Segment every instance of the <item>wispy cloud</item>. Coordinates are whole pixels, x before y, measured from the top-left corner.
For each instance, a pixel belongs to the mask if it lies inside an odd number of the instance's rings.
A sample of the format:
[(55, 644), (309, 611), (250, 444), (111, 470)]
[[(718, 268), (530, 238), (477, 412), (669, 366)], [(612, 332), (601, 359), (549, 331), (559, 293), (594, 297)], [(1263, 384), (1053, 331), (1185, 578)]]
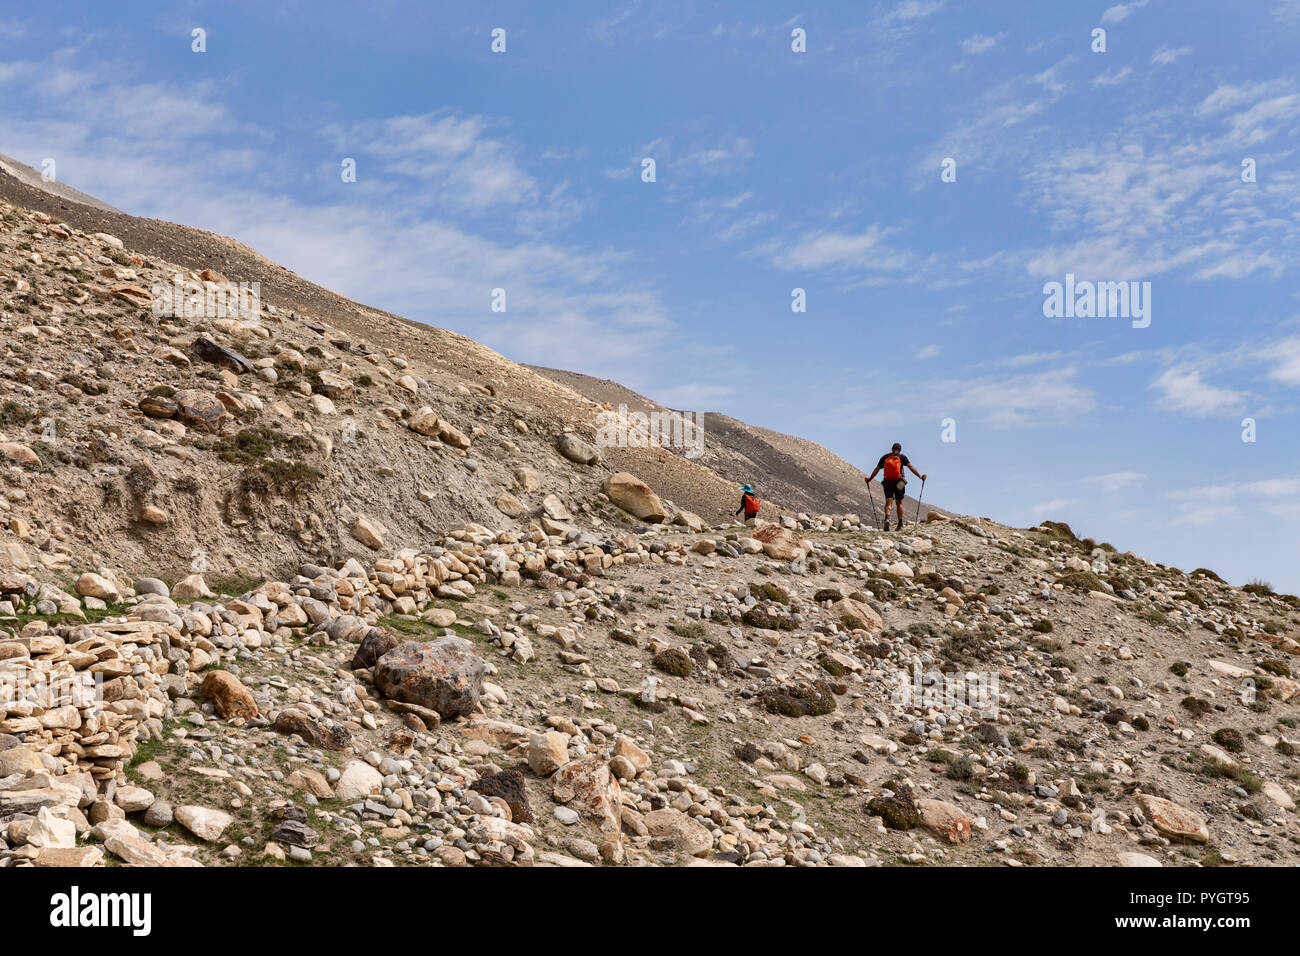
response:
[(1150, 57), (1150, 64), (1157, 66), (1165, 66), (1173, 64), (1182, 57), (1193, 53), (1193, 48), (1189, 46), (1174, 48), (1162, 46)]
[(1101, 16), (1101, 22), (1105, 24), (1112, 24), (1122, 22), (1135, 10), (1146, 6), (1149, 0), (1131, 0), (1131, 2), (1117, 4), (1106, 9)]
[(1125, 82), (1132, 75), (1132, 69), (1126, 66), (1118, 70), (1109, 70), (1094, 77), (1091, 81), (1092, 85), (1098, 87), (1116, 86)]
[(849, 233), (826, 230), (809, 233), (788, 245), (777, 248), (773, 253), (772, 260), (777, 267), (787, 270), (848, 269), (895, 270), (907, 265), (908, 255), (890, 249), (883, 241), (892, 231), (876, 223), (859, 233)]
[(1040, 520), (1049, 516), (1060, 513), (1064, 510), (1082, 504), (1078, 499), (1066, 498), (1061, 498), (1034, 505), (1029, 510), (1036, 520)]
[(1300, 386), (1300, 337), (1291, 337), (1275, 343), (1266, 351), (1259, 353), (1259, 357), (1273, 366), (1267, 373), (1268, 378), (1288, 386)]
[(1002, 38), (1003, 34), (989, 35), (976, 33), (962, 41), (961, 46), (963, 53), (970, 55), (980, 55), (988, 52), (994, 48)]
[(1238, 410), (1244, 405), (1246, 393), (1211, 385), (1203, 380), (1200, 370), (1189, 366), (1177, 366), (1165, 370), (1149, 386), (1158, 393), (1157, 405), (1162, 408), (1197, 416), (1203, 416)]
[(1300, 478), (1285, 477), (1252, 481), (1226, 480), (1220, 483), (1170, 491), (1167, 496), (1176, 506), (1176, 524), (1200, 526), (1240, 516), (1247, 510), (1289, 520), (1300, 518)]
[(1082, 481), (1096, 486), (1106, 491), (1113, 492), (1145, 482), (1148, 476), (1144, 473), (1129, 471), (1122, 471), (1105, 474), (1085, 477)]
[(909, 23), (929, 17), (936, 13), (945, 6), (947, 0), (905, 0), (875, 18), (873, 22), (879, 25), (886, 25), (900, 23)]

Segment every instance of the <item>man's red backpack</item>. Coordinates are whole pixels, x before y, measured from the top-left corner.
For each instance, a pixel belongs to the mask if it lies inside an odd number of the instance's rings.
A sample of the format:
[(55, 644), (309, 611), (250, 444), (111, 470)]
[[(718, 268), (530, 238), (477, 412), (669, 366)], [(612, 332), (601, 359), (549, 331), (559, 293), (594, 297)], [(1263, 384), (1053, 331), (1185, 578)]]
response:
[(883, 472), (885, 481), (895, 481), (902, 477), (903, 471), (903, 467), (901, 457), (896, 454), (892, 454), (885, 458)]

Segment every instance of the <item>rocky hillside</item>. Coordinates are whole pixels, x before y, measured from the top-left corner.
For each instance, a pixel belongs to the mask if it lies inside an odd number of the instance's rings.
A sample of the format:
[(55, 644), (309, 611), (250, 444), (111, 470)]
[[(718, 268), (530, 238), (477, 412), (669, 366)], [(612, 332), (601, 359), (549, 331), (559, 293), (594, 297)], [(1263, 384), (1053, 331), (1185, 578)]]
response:
[(1226, 585), (1208, 570), (1186, 574), (1076, 538), (1059, 524), (1022, 532), (972, 520), (933, 520), (911, 533), (883, 533), (843, 519), (693, 533), (669, 528), (510, 532), (467, 523), (428, 549), (330, 567), (311, 565), (233, 595), (215, 595), (197, 573), (175, 583), (85, 571), (62, 588), (14, 574), (0, 582), (0, 673), (9, 684), (46, 689), (0, 704), (0, 866), (318, 864), (345, 865), (1120, 865), (1129, 866), (1294, 865), (1300, 858), (1295, 799), (1300, 790), (1300, 686), (1293, 678), (1300, 599)]
[(658, 449), (612, 448), (601, 454), (591, 447), (600, 406), (462, 337), (359, 309), (340, 323), (276, 305), (264, 286), (258, 314), (215, 317), (155, 314), (158, 284), (225, 301), (239, 290), (232, 279), (208, 267), (197, 273), (132, 250), (110, 233), (82, 233), (42, 213), (0, 205), (0, 315), (5, 351), (0, 387), (0, 447), (8, 472), (0, 509), (11, 516), (3, 553), (11, 567), (57, 569), (104, 564), (175, 575), (196, 568), (227, 576), (289, 569), (304, 559), (331, 562), (387, 545), (421, 545), (438, 530), (469, 519), (521, 527), (546, 512), (548, 495), (559, 494), (583, 508), (615, 469), (632, 470), (663, 494), (668, 521), (678, 518), (677, 500), (716, 520), (735, 508), (738, 487), (699, 465)]
[[(467, 519), (522, 527), (541, 514), (547, 492), (585, 503), (615, 471), (628, 471), (655, 488), (673, 521), (680, 509), (711, 523), (733, 514), (739, 498), (739, 482), (664, 448), (608, 447), (565, 457), (559, 443), (594, 443), (602, 405), (466, 338), (367, 308), (294, 276), (231, 239), (76, 201), (76, 191), (42, 189), (33, 170), (25, 178), (0, 173), (0, 302), (6, 355), (0, 382), (0, 438), (10, 450), (13, 493), (0, 500), (3, 511), (19, 496), (27, 560), (49, 567), (110, 562), (152, 573), (183, 573), (198, 561), (217, 574), (288, 571), (301, 560), (330, 561), (367, 552), (351, 532), (360, 518), (382, 531), (386, 545), (422, 546), (434, 531)], [(261, 302), (257, 314), (233, 317), (156, 308), (154, 290), (178, 285), (216, 299), (256, 282)], [(795, 483), (747, 471), (774, 515), (803, 503)], [(208, 421), (185, 401), (206, 404)]]
[[(694, 459), (724, 477), (739, 483), (753, 483), (761, 498), (770, 498), (795, 511), (815, 514), (838, 513), (870, 508), (861, 471), (815, 442), (747, 424), (720, 413), (702, 413), (704, 439), (701, 453)], [(530, 366), (533, 370), (568, 387), (610, 410), (622, 405), (645, 414), (676, 411), (616, 383), (569, 371)], [(923, 518), (931, 509), (908, 495), (905, 508), (908, 519)], [(883, 504), (878, 486), (873, 489), (877, 509)], [(675, 448), (677, 455), (686, 456), (687, 448)]]
[[(936, 512), (906, 531), (882, 532), (844, 507), (734, 525), (736, 486), (725, 469), (799, 458), (798, 440), (741, 426), (718, 447), (717, 470), (664, 449), (592, 448), (601, 402), (456, 335), (366, 309), (298, 279), (226, 239), (94, 208), (0, 175), (12, 201), (0, 204), (0, 468), (0, 866), (314, 864), (353, 865), (1293, 865), (1300, 860), (1300, 687), (1295, 678), (1300, 599), (1152, 563), (1051, 523), (1025, 530)], [(243, 314), (213, 314), (242, 281), (263, 281), (261, 302)], [(159, 307), (176, 283), (203, 307)], [(817, 482), (831, 489), (838, 465), (820, 460)]]

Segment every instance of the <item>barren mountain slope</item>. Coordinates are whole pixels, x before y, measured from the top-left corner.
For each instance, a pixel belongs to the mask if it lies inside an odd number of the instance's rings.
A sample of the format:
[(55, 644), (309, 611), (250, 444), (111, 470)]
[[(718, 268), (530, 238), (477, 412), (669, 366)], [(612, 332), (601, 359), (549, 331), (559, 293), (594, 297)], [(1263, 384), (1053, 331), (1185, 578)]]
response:
[[(855, 512), (872, 513), (863, 479), (864, 473), (815, 442), (754, 426), (718, 413), (704, 412), (703, 451), (695, 460), (734, 482), (753, 484), (761, 498), (769, 498), (797, 512), (816, 514)], [(615, 382), (569, 371), (530, 366), (534, 370), (569, 387), (592, 400), (615, 408), (624, 403), (630, 411), (669, 411), (666, 407)], [(906, 515), (910, 521), (918, 516), (916, 499), (906, 498)], [(883, 505), (878, 485), (872, 491), (877, 509)], [(923, 503), (919, 515), (923, 519), (930, 509)], [(675, 454), (685, 455), (685, 449), (676, 448)]]
[[(110, 865), (745, 865), (750, 866), (1001, 865), (1211, 866), (1300, 863), (1299, 599), (1257, 584), (1235, 589), (1206, 568), (1186, 573), (1075, 535), (1060, 523), (1019, 530), (937, 511), (902, 533), (875, 530), (863, 505), (748, 527), (730, 523), (736, 484), (667, 449), (610, 449), (603, 463), (565, 428), (591, 441), (602, 404), (464, 338), (368, 310), (288, 274), (227, 239), (73, 204), (68, 221), (0, 201), (0, 867)], [(800, 491), (792, 459), (806, 459), (823, 495), (856, 490), (859, 476), (815, 446), (716, 416), (705, 430), (719, 469)], [(253, 315), (171, 314), (154, 306), (175, 275), (217, 300), (236, 278), (263, 281), (263, 307)], [(684, 513), (636, 483), (608, 482), (612, 462), (705, 517)], [(34, 202), (68, 202), (0, 175), (0, 184)], [(616, 405), (629, 392), (603, 382), (594, 397)]]
[[(711, 521), (731, 513), (738, 489), (707, 468), (659, 449), (609, 448), (604, 462), (590, 467), (565, 460), (556, 450), (557, 437), (569, 429), (591, 442), (600, 406), (464, 337), (365, 308), (293, 276), (230, 239), (82, 205), (0, 174), (2, 190), (68, 220), (6, 204), (0, 224), (0, 309), (6, 349), (0, 432), (7, 441), (33, 448), (41, 465), (13, 471), (38, 535), (90, 548), (82, 556), (133, 564), (145, 557), (171, 568), (185, 567), (197, 550), (222, 571), (284, 567), (304, 557), (323, 560), (357, 548), (349, 530), (359, 515), (378, 522), (392, 532), (389, 542), (421, 543), (433, 528), (464, 519), (499, 520), (498, 496), (514, 488), (520, 501), (516, 519), (537, 515), (545, 493), (582, 486), (586, 498), (612, 470), (627, 470), (648, 482), (664, 498)], [(154, 284), (199, 279), (196, 270), (210, 270), (207, 291), (224, 291), (237, 282), (260, 282), (263, 313), (251, 320), (156, 317), (151, 310)], [(214, 429), (173, 416), (161, 426), (138, 406), (154, 392), (196, 390), (225, 402), (227, 414)], [(275, 460), (297, 461), (320, 474), (309, 481), (251, 481), (248, 472)], [(193, 354), (198, 339), (232, 349), (271, 371), (241, 366), (238, 374)], [(410, 430), (411, 414), (426, 405), (460, 432), (454, 443)], [(272, 427), (278, 433), (271, 445), (231, 448)], [(535, 469), (545, 480), (520, 482), (519, 468)], [(165, 512), (165, 522), (142, 519), (149, 506)], [(341, 377), (322, 387), (320, 375)], [(414, 392), (398, 380), (411, 375)]]

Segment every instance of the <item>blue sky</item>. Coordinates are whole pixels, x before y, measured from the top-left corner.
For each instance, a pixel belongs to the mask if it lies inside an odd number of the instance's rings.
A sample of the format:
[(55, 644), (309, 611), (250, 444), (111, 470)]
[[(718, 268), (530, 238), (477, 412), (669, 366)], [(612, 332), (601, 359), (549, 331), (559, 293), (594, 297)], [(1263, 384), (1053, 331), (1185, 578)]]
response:
[[(819, 5), (634, 1), (627, 3), (328, 3), (37, 4), (0, 13), (0, 150), (35, 166), (53, 157), (59, 179), (129, 211), (229, 233), (303, 275), (361, 301), (472, 336), (514, 359), (606, 376), (682, 409), (718, 411), (819, 441), (865, 469), (896, 439), (928, 474), (927, 501), (1022, 526), (1050, 517), (1153, 559), (1300, 591), (1300, 0), (1138, 0), (1120, 5), (913, 0)], [(1081, 280), (1150, 282), (1151, 325), (1138, 329), (1126, 318), (1045, 318), (1043, 285), (1071, 273)], [(507, 290), (507, 313), (489, 309), (496, 287)], [(805, 289), (807, 312), (791, 312), (792, 289)], [(191, 51), (193, 29), (206, 30), (206, 53)], [(342, 182), (343, 159), (356, 160), (357, 182)], [(490, 50), (493, 29), (505, 29), (506, 52)], [(641, 180), (645, 157), (656, 160), (656, 182)], [(1245, 417), (1256, 420), (1256, 441), (1241, 441)], [(955, 160), (956, 181), (940, 181), (944, 159)], [(943, 419), (956, 421), (956, 442), (942, 441)], [(805, 31), (806, 53), (791, 50), (793, 30)], [(1106, 52), (1093, 52), (1095, 29), (1106, 30)], [(1256, 182), (1242, 182), (1244, 159), (1254, 160)]]

